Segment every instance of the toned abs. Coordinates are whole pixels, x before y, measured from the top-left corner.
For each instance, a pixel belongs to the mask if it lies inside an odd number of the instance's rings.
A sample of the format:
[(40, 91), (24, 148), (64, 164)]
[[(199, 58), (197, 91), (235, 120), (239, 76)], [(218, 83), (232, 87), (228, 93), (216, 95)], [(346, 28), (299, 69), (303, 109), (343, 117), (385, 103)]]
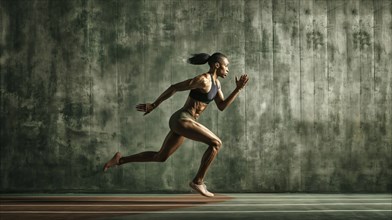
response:
[(183, 108), (185, 110), (189, 112), (193, 117), (197, 119), (203, 111), (207, 108), (208, 104), (204, 103), (200, 101), (195, 100), (190, 97), (188, 97)]

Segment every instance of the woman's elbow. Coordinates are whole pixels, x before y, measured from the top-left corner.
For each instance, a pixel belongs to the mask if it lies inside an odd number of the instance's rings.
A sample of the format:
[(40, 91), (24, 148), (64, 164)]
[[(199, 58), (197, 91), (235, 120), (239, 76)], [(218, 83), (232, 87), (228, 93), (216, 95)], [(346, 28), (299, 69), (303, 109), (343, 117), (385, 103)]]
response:
[(169, 92), (170, 90), (172, 94), (173, 92), (173, 94), (179, 90), (177, 89), (176, 85), (172, 85), (168, 88)]

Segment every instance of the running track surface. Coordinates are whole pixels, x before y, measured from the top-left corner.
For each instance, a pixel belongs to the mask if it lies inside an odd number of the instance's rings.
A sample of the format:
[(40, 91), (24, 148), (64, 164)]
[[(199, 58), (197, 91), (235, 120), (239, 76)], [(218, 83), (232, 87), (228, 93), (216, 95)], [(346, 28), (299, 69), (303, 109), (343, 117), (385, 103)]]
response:
[(175, 220), (180, 219), (192, 220), (227, 219), (240, 219), (291, 220), (295, 219), (308, 220), (323, 220), (352, 220), (356, 219), (377, 220), (392, 220), (392, 194), (262, 194), (219, 194), (212, 198), (207, 198), (194, 194), (138, 194), (92, 195), (75, 194), (53, 195), (20, 195), (4, 194), (0, 195), (0, 220), (16, 219), (43, 220), (49, 219), (53, 220), (68, 219), (126, 220), (167, 219)]

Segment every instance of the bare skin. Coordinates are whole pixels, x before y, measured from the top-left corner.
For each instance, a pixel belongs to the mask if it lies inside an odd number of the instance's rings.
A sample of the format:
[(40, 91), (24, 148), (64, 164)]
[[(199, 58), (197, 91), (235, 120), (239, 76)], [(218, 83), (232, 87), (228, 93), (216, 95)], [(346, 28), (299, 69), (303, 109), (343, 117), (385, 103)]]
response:
[[(180, 120), (173, 124), (163, 143), (161, 148), (158, 152), (152, 151), (147, 151), (124, 157), (118, 152), (104, 165), (104, 171), (113, 166), (134, 162), (165, 162), (181, 145), (185, 138), (204, 143), (209, 145), (202, 158), (199, 169), (192, 182), (198, 184), (202, 184), (207, 171), (212, 162), (217, 155), (222, 145), (221, 140), (210, 130), (195, 120), (189, 119), (185, 120)], [(161, 103), (172, 96), (175, 92), (197, 89), (207, 94), (210, 89), (212, 84), (210, 73), (217, 86), (221, 88), (218, 77), (226, 78), (229, 71), (228, 67), (229, 63), (227, 58), (221, 58), (219, 62), (211, 65), (209, 71), (194, 78), (172, 85), (160, 95), (154, 103), (150, 103), (140, 104), (136, 106), (137, 111), (145, 112), (146, 115), (155, 109)], [(219, 89), (214, 99), (218, 109), (222, 111), (228, 107), (235, 99), (238, 95), (241, 89), (243, 89), (249, 80), (248, 76), (245, 74), (235, 78), (236, 87), (230, 95), (225, 99), (222, 91)], [(188, 97), (183, 108), (197, 119), (201, 115), (208, 105), (208, 104), (198, 101)]]

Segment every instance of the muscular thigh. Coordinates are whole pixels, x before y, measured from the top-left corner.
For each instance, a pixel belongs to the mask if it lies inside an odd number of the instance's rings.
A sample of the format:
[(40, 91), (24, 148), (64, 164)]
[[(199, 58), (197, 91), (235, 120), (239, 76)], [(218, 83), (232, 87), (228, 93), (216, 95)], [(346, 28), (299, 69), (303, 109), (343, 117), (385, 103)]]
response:
[(193, 140), (205, 143), (208, 145), (210, 145), (214, 143), (214, 141), (220, 141), (220, 139), (211, 131), (203, 125), (196, 121), (192, 120), (180, 120), (176, 122), (174, 126), (172, 126), (172, 130), (178, 134), (187, 138)]
[(167, 135), (161, 148), (159, 152), (159, 154), (169, 156), (173, 153), (180, 147), (184, 140), (184, 137), (172, 131), (170, 131)]

